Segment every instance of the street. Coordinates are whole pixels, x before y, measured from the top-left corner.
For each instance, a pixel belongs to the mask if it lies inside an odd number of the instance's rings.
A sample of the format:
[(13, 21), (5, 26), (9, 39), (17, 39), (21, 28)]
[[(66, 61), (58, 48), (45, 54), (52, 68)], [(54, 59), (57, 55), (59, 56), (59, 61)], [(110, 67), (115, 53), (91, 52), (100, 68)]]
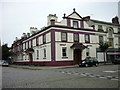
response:
[(118, 69), (118, 65), (100, 65), (102, 66), (94, 67), (77, 67), (69, 68), (59, 69), (55, 69), (37, 70), (23, 69), (19, 68), (5, 67), (2, 68), (2, 88), (118, 88), (119, 84), (118, 86), (119, 79), (118, 74), (119, 70)]

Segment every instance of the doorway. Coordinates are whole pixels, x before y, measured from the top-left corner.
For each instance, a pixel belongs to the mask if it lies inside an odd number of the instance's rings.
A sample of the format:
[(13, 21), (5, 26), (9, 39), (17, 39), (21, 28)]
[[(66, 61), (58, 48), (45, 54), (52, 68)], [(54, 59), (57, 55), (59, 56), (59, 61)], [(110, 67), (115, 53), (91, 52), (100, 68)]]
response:
[(81, 50), (79, 49), (75, 49), (74, 52), (74, 64), (79, 64), (79, 63), (81, 60), (82, 59), (81, 54)]
[(31, 62), (32, 64), (33, 60), (32, 53), (29, 53), (30, 64)]

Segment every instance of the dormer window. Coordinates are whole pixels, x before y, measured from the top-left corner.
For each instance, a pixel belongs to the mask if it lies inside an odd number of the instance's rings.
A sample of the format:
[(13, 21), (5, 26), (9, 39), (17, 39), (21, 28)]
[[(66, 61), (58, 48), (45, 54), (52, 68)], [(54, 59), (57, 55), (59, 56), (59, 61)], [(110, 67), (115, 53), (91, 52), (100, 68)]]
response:
[(73, 26), (74, 28), (78, 28), (78, 21), (73, 21)]

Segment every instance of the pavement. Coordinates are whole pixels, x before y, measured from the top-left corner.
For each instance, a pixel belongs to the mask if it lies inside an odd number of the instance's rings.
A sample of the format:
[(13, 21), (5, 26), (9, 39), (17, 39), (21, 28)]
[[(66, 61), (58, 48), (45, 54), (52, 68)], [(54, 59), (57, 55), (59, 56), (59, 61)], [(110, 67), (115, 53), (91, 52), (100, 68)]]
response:
[[(78, 65), (64, 66), (36, 66), (30, 65), (32, 66), (28, 65), (9, 65), (9, 67), (18, 68), (25, 69), (36, 70), (40, 70), (53, 69), (58, 69), (71, 68), (78, 68), (79, 66)], [(107, 65), (111, 65), (111, 63), (105, 63), (107, 64), (101, 63), (100, 62), (99, 66)]]

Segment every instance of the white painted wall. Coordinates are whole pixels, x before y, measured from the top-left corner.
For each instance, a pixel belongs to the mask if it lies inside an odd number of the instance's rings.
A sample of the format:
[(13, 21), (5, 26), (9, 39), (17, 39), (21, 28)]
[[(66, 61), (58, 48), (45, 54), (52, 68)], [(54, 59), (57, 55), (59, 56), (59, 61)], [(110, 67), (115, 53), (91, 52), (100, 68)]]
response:
[(55, 32), (55, 41), (61, 41), (61, 32)]
[[(46, 44), (32, 48), (34, 49), (33, 57), (33, 61), (51, 61), (51, 44), (49, 43), (50, 44)], [(46, 58), (44, 58), (44, 49), (46, 49)], [(37, 60), (37, 49), (39, 52), (39, 58)]]
[(99, 37), (95, 35), (90, 35), (90, 43), (99, 43)]
[(84, 38), (85, 40), (84, 34), (79, 34), (79, 39), (81, 43), (84, 43), (85, 42)]
[(68, 39), (68, 42), (74, 42), (73, 37), (73, 33), (67, 33), (68, 38), (67, 36)]
[[(67, 43), (57, 42), (56, 45), (56, 61), (66, 61), (73, 60), (73, 49), (70, 48), (71, 45), (72, 47), (72, 44), (71, 43)], [(66, 47), (67, 49), (67, 56), (65, 56), (69, 58), (62, 58), (62, 47)], [(63, 46), (59, 45), (62, 44), (63, 44)]]
[(51, 41), (51, 33), (47, 33), (46, 36), (46, 43)]
[(76, 13), (73, 13), (70, 17), (69, 15), (70, 18), (81, 19)]
[(64, 19), (59, 22), (55, 22), (55, 25), (62, 25), (67, 26), (67, 21), (68, 20)]
[(91, 29), (93, 29), (93, 27), (90, 27), (84, 20), (84, 28)]

